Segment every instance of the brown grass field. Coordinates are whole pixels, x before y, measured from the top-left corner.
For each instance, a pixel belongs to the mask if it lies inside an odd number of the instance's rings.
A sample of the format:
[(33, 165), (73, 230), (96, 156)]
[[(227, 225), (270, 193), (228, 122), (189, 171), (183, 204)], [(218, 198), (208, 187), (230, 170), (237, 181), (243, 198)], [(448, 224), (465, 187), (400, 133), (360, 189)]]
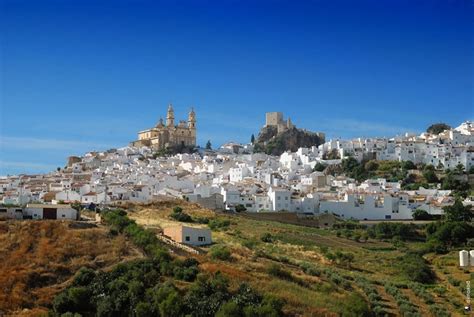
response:
[(77, 270), (84, 266), (96, 269), (105, 269), (122, 261), (141, 256), (141, 254), (123, 236), (109, 237), (105, 228), (70, 228), (71, 222), (41, 220), (43, 221), (16, 221), (0, 222), (0, 316), (6, 315), (15, 316), (36, 316), (44, 314), (50, 305), (55, 294), (64, 288), (71, 279)]

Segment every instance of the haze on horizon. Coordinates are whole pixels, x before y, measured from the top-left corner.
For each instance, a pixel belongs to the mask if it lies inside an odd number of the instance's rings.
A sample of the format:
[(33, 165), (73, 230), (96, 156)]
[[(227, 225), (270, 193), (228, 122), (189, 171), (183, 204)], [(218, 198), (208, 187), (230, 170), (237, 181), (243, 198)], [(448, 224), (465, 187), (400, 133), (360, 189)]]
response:
[(167, 103), (173, 102), (177, 120), (186, 118), (189, 107), (194, 106), (197, 114), (198, 143), (203, 146), (209, 138), (214, 146), (229, 141), (248, 142), (252, 133), (257, 134), (267, 111), (281, 111), (299, 127), (326, 133), (327, 137), (390, 136), (406, 132), (422, 132), (432, 123), (445, 122), (453, 126), (474, 118), (473, 86), (474, 78), (472, 1), (358, 1), (328, 0), (295, 2), (287, 1), (189, 1), (177, 3), (170, 1), (77, 1), (46, 0), (41, 2), (0, 0), (0, 175), (47, 172), (65, 164), (66, 156), (124, 146), (136, 138), (136, 132), (153, 125), (166, 114)]

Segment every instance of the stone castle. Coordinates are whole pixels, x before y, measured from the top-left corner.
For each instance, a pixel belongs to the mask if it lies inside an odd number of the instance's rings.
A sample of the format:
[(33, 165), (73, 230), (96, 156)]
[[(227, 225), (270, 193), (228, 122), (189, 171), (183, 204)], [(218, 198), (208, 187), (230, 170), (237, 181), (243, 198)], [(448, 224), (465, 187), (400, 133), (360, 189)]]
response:
[(132, 146), (147, 146), (156, 149), (164, 149), (170, 147), (191, 147), (196, 145), (196, 116), (193, 108), (189, 113), (187, 122), (184, 120), (180, 120), (176, 126), (175, 123), (174, 110), (171, 104), (168, 107), (166, 119), (166, 124), (163, 123), (163, 119), (161, 117), (155, 127), (138, 132), (138, 140), (131, 143)]
[(280, 133), (290, 129), (294, 127), (292, 123), (290, 118), (289, 118), (285, 121), (283, 118), (283, 113), (281, 112), (267, 112), (266, 115), (266, 122), (265, 127), (274, 126), (272, 127), (277, 127), (278, 134), (279, 133)]

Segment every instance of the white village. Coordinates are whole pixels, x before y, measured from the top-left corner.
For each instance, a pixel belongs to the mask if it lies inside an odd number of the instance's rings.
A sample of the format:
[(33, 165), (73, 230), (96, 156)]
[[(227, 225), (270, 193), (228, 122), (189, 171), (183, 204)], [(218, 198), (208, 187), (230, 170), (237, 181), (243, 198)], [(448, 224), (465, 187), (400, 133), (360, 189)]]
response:
[[(70, 204), (77, 203), (87, 206), (99, 207), (122, 201), (143, 203), (168, 198), (184, 199), (215, 211), (256, 213), (285, 212), (308, 217), (329, 213), (344, 219), (371, 220), (412, 220), (413, 210), (423, 210), (432, 215), (441, 215), (445, 206), (453, 205), (455, 199), (451, 190), (436, 186), (403, 187), (403, 180), (378, 177), (358, 180), (340, 171), (344, 161), (371, 162), (391, 161), (405, 163), (405, 178), (415, 178), (422, 173), (415, 166), (430, 166), (434, 174), (448, 170), (460, 172), (453, 176), (457, 182), (472, 183), (474, 164), (474, 124), (468, 121), (439, 133), (406, 134), (389, 138), (358, 138), (345, 140), (335, 139), (324, 142), (324, 133), (318, 133), (321, 144), (273, 155), (255, 151), (255, 144), (227, 143), (216, 149), (198, 147), (189, 153), (169, 153), (162, 150), (172, 147), (188, 148), (196, 146), (196, 113), (192, 109), (187, 121), (182, 120), (175, 126), (173, 107), (169, 105), (165, 124), (161, 118), (155, 127), (139, 132), (137, 140), (124, 147), (100, 152), (89, 152), (80, 157), (69, 157), (65, 167), (47, 174), (1, 176), (0, 181), (0, 217), (22, 219), (77, 219), (79, 214)], [(282, 112), (266, 113), (265, 128), (274, 128), (280, 132), (295, 128), (290, 119), (284, 120)], [(463, 204), (474, 204), (469, 196), (463, 200)]]

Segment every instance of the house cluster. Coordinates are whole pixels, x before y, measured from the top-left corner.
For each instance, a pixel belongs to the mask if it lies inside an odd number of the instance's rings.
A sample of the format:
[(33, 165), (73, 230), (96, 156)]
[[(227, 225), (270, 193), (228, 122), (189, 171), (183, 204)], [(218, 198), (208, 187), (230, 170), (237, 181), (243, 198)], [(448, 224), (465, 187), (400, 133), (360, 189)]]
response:
[[(422, 162), (449, 168), (461, 164), (468, 169), (474, 165), (474, 127), (469, 121), (456, 128), (435, 136), (424, 133), (419, 136), (410, 136), (381, 139), (332, 140), (317, 147), (299, 149), (295, 152), (286, 152), (279, 156), (272, 156), (261, 153), (252, 153), (252, 145), (226, 144), (214, 151), (201, 149), (193, 154), (179, 154), (172, 156), (156, 157), (155, 150), (148, 146), (136, 147), (132, 146), (101, 152), (90, 152), (81, 157), (70, 157), (67, 166), (61, 170), (42, 175), (5, 176), (0, 178), (0, 201), (6, 204), (22, 205), (34, 202), (53, 204), (75, 202), (98, 205), (121, 201), (145, 202), (166, 197), (183, 198), (214, 210), (245, 210), (249, 212), (274, 212), (285, 211), (312, 215), (334, 213), (345, 219), (411, 219), (413, 209), (423, 209), (432, 214), (441, 214), (443, 207), (454, 203), (450, 191), (436, 189), (402, 190), (400, 184), (383, 179), (372, 179), (358, 184), (354, 179), (342, 176), (336, 177), (312, 170), (317, 163), (338, 164), (342, 158), (350, 155), (360, 160), (368, 156), (381, 160), (410, 160), (416, 163)], [(341, 157), (328, 159), (326, 153), (335, 149)], [(270, 117), (271, 121), (279, 122), (280, 118)]]
[(359, 160), (366, 159), (410, 161), (416, 164), (421, 163), (430, 164), (440, 169), (452, 169), (461, 163), (468, 171), (474, 164), (474, 125), (471, 121), (466, 121), (456, 128), (452, 129), (446, 130), (439, 134), (422, 133), (421, 135), (408, 134), (391, 138), (373, 138), (365, 139), (359, 138), (351, 140), (332, 140), (320, 146), (316, 149), (312, 149), (312, 155), (316, 157), (323, 157), (333, 151), (340, 160), (348, 156), (352, 156)]

